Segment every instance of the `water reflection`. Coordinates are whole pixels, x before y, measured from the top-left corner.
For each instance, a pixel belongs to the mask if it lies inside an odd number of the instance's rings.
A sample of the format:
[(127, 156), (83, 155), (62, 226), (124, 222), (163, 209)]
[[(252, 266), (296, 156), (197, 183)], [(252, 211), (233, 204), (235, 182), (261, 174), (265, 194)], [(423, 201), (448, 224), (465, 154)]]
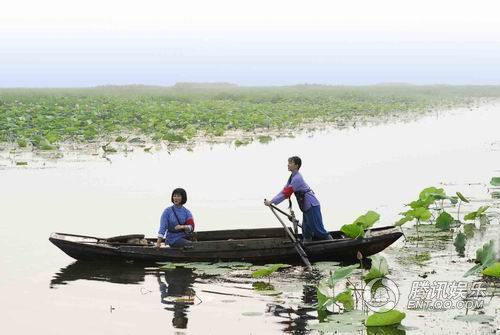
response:
[[(299, 307), (296, 308), (288, 307), (278, 304), (268, 304), (267, 313), (271, 313), (276, 317), (280, 319), (279, 323), (283, 326), (282, 333), (303, 334), (314, 333), (308, 326), (317, 322), (318, 318), (327, 324), (329, 323), (327, 316), (331, 314), (324, 312), (316, 316), (317, 311), (314, 306), (317, 304), (317, 298), (316, 285), (306, 280), (302, 290)], [(352, 334), (367, 335), (406, 335), (406, 330), (401, 326), (397, 325), (382, 327), (365, 327), (360, 324), (356, 326), (356, 322), (346, 321), (346, 323), (339, 322), (332, 325), (330, 320), (328, 331), (324, 330), (327, 333)]]
[(366, 334), (369, 335), (405, 335), (406, 331), (395, 326), (386, 326), (384, 327), (367, 327), (366, 330), (367, 328)]
[[(172, 326), (177, 329), (188, 329), (188, 316), (191, 306), (201, 304), (201, 300), (197, 295), (193, 285), (199, 276), (190, 268), (178, 268), (165, 270), (133, 264), (119, 263), (98, 263), (77, 261), (59, 270), (50, 281), (50, 288), (55, 289), (79, 280), (86, 280), (119, 284), (142, 284), (146, 282), (150, 283), (152, 278), (158, 285), (158, 289), (161, 306), (167, 311), (172, 312)], [(317, 323), (318, 318), (315, 306), (317, 302), (316, 286), (319, 278), (319, 272), (311, 276), (287, 277), (285, 281), (275, 280), (277, 290), (287, 287), (278, 300), (270, 295), (265, 312), (267, 316), (274, 316), (274, 322), (280, 323), (281, 333), (302, 334), (310, 333), (309, 325)], [(247, 289), (258, 293), (275, 290), (273, 284), (261, 282), (254, 282), (251, 288), (240, 286), (245, 283), (249, 284), (248, 277), (240, 277), (241, 273), (230, 278), (216, 277), (218, 283), (223, 282), (236, 289)], [(360, 329), (357, 334), (405, 334), (405, 330), (384, 327), (380, 329)], [(245, 296), (260, 301), (265, 295), (258, 294), (254, 296)], [(140, 289), (144, 295), (152, 291)], [(294, 281), (299, 285), (289, 287)], [(239, 294), (223, 293), (229, 295), (239, 296)], [(205, 293), (211, 293), (206, 290), (200, 290)], [(324, 322), (329, 321), (324, 318)]]
[[(196, 295), (192, 286), (195, 278), (192, 269), (186, 268), (177, 268), (162, 272), (163, 274), (159, 271), (156, 274), (161, 296), (161, 303), (167, 305), (164, 309), (173, 312), (172, 326), (176, 328), (183, 329), (187, 328), (188, 321), (187, 314), (189, 306), (194, 304)], [(162, 279), (162, 274), (164, 278), (164, 282)]]
[(112, 264), (77, 261), (59, 270), (59, 272), (54, 275), (50, 283), (50, 288), (57, 288), (58, 285), (66, 285), (70, 282), (81, 280), (101, 281), (120, 284), (138, 284), (143, 282), (146, 274), (146, 269), (136, 265), (124, 263)]
[(282, 320), (278, 322), (283, 325), (282, 331), (285, 333), (301, 334), (310, 332), (307, 328), (308, 321), (313, 320), (317, 320), (317, 318), (314, 314), (316, 310), (313, 306), (317, 303), (316, 292), (316, 287), (312, 285), (304, 284), (301, 299), (301, 304), (304, 307), (292, 308), (277, 304), (269, 304), (267, 311)]
[(50, 282), (50, 288), (55, 289), (59, 286), (68, 284), (78, 280), (86, 280), (106, 282), (118, 284), (140, 284), (145, 282), (145, 277), (148, 275), (156, 277), (159, 288), (161, 304), (166, 305), (165, 310), (173, 312), (172, 325), (176, 328), (183, 329), (187, 328), (189, 306), (194, 304), (196, 295), (193, 285), (195, 280), (195, 276), (192, 269), (184, 268), (171, 269), (162, 271), (155, 268), (146, 268), (136, 264), (118, 263), (85, 262), (77, 261), (61, 269), (55, 274)]

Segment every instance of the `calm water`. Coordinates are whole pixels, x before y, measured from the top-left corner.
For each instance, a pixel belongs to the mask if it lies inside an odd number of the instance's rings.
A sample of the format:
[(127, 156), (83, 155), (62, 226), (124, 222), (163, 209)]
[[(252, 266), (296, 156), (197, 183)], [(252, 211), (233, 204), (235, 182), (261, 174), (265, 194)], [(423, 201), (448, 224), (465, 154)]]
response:
[[(130, 334), (141, 332), (234, 333), (256, 334), (306, 331), (306, 326), (316, 323), (314, 282), (318, 278), (305, 276), (300, 266), (272, 276), (271, 285), (282, 294), (273, 297), (253, 289), (255, 281), (248, 271), (234, 272), (224, 277), (206, 277), (197, 275), (188, 269), (165, 271), (126, 264), (118, 266), (98, 266), (75, 262), (48, 242), (48, 236), (54, 231), (103, 236), (137, 233), (155, 236), (162, 210), (168, 205), (171, 189), (180, 186), (187, 189), (189, 200), (187, 206), (193, 213), (199, 230), (280, 226), (261, 200), (275, 195), (287, 180), (286, 158), (297, 154), (303, 158), (302, 173), (321, 201), (326, 228), (333, 230), (371, 209), (381, 213), (380, 225), (388, 225), (396, 221), (405, 204), (417, 197), (420, 190), (431, 185), (443, 187), (450, 195), (459, 190), (474, 201), (468, 206), (461, 206), (465, 213), (483, 204), (491, 205), (492, 224), (473, 237), (466, 246), (466, 258), (459, 258), (449, 240), (442, 238), (419, 246), (421, 251), (431, 251), (431, 260), (420, 264), (411, 259), (415, 246), (402, 240), (384, 252), (392, 269), (391, 276), (401, 288), (401, 309), (408, 313), (400, 333), (499, 333), (498, 297), (491, 298), (484, 312), (497, 318), (486, 323), (454, 321), (455, 316), (465, 314), (465, 310), (433, 311), (405, 311), (404, 304), (412, 282), (427, 272), (430, 280), (461, 280), (477, 247), (492, 238), (499, 242), (498, 200), (492, 199), (488, 183), (492, 176), (500, 176), (500, 104), (494, 104), (476, 109), (436, 113), (416, 121), (346, 129), (330, 129), (302, 134), (294, 138), (279, 138), (267, 144), (254, 143), (243, 147), (204, 144), (187, 151), (145, 153), (138, 149), (135, 153), (111, 155), (110, 162), (98, 156), (66, 153), (64, 159), (52, 160), (0, 152), (0, 253), (0, 291), (3, 302), (0, 308), (3, 328), (9, 333), (26, 334), (31, 332), (87, 334), (91, 333)], [(30, 159), (28, 167), (16, 167), (12, 161)], [(410, 236), (413, 230), (405, 227)]]

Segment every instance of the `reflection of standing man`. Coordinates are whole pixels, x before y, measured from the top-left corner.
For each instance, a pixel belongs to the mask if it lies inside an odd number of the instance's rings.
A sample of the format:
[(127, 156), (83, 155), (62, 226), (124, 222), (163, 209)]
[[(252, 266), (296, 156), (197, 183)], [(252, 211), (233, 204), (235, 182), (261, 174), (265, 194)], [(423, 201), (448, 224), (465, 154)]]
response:
[[(173, 312), (172, 324), (174, 328), (182, 329), (186, 329), (188, 321), (187, 315), (188, 307), (194, 303), (189, 299), (185, 299), (186, 296), (192, 297), (196, 294), (192, 288), (192, 284), (194, 281), (192, 269), (182, 268), (170, 270), (164, 272), (165, 276), (165, 284), (158, 273), (157, 278), (161, 296), (161, 303), (168, 305), (165, 309)], [(166, 299), (170, 297), (175, 299)]]
[(305, 182), (302, 176), (299, 172), (302, 162), (298, 156), (293, 156), (288, 159), (288, 169), (291, 173), (287, 183), (282, 191), (277, 194), (271, 201), (265, 199), (264, 204), (268, 206), (281, 203), (284, 199), (289, 199), (291, 208), (291, 202), (290, 198), (292, 194), (294, 194), (300, 209), (303, 213), (302, 232), (304, 242), (312, 241), (313, 239), (320, 240), (331, 240), (333, 239), (324, 227), (321, 213), (320, 204), (313, 191)]

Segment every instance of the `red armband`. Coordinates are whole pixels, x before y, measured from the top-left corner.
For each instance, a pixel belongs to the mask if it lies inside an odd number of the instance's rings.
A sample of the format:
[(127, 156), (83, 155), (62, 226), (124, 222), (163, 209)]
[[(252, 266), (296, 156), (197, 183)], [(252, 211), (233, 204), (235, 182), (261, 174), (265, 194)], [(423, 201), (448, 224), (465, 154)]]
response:
[(293, 193), (293, 187), (289, 186), (287, 187), (285, 187), (282, 192), (283, 192), (284, 196), (286, 197), (284, 198), (290, 198)]
[(192, 231), (194, 231), (195, 227), (195, 224), (193, 218), (190, 218), (186, 220), (186, 225), (190, 225), (192, 227)]

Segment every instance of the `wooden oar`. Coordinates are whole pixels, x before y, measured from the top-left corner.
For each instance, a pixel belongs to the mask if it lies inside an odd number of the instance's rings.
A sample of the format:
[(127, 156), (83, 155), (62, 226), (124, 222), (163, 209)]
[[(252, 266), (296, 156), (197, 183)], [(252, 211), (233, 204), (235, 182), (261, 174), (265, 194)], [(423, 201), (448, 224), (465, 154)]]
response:
[(301, 227), (302, 229), (302, 226), (296, 218), (292, 210), (290, 215), (279, 208), (272, 204), (269, 206), (273, 208), (276, 210), (287, 217), (293, 224), (294, 233), (298, 235), (298, 231), (297, 227)]
[(300, 243), (286, 225), (281, 219), (275, 211), (275, 206), (270, 206), (270, 208), (273, 213), (280, 222), (284, 228), (287, 234), (294, 244), (294, 247), (309, 271), (311, 271), (312, 267), (307, 255), (305, 251)]

